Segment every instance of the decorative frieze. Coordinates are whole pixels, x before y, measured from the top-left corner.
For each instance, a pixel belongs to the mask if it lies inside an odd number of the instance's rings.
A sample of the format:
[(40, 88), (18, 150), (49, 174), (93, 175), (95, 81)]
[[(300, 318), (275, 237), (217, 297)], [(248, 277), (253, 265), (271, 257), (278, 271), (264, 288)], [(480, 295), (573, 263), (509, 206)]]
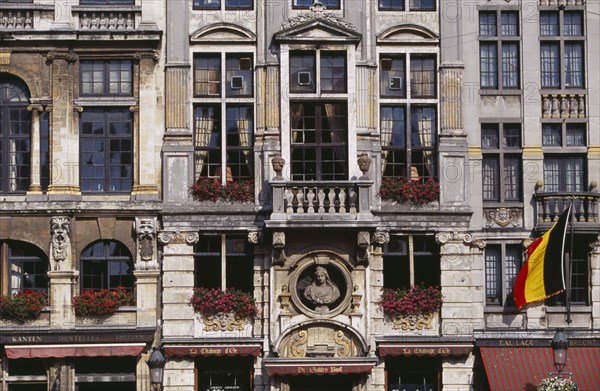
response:
[(419, 330), (429, 330), (433, 329), (434, 314), (429, 314), (425, 315), (396, 316), (395, 315), (392, 319), (393, 324), (392, 328), (395, 330), (408, 330), (412, 331)]

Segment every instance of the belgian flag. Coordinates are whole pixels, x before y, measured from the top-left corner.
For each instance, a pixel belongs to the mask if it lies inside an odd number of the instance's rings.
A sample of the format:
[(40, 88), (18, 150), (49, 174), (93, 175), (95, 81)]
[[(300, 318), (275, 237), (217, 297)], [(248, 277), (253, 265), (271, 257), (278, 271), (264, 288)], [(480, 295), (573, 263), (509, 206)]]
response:
[(549, 297), (565, 291), (564, 249), (566, 234), (570, 219), (571, 204), (554, 225), (544, 234), (527, 247), (527, 260), (517, 277), (514, 288), (514, 295), (515, 303), (518, 309), (526, 304), (543, 300)]

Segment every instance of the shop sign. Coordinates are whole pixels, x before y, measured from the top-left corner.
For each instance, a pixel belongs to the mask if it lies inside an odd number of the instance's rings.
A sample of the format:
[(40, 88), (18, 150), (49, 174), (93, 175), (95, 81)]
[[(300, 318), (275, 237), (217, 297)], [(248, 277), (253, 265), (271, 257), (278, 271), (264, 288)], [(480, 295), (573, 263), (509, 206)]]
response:
[(34, 335), (30, 334), (23, 335), (17, 334), (12, 335), (8, 334), (0, 335), (0, 344), (8, 344), (12, 345), (19, 344), (49, 344), (72, 343), (120, 343), (143, 342), (147, 342), (152, 340), (153, 334), (143, 333), (133, 333), (129, 334), (117, 333), (112, 334), (38, 334)]
[(244, 391), (244, 390), (241, 385), (211, 385), (203, 388), (203, 391)]

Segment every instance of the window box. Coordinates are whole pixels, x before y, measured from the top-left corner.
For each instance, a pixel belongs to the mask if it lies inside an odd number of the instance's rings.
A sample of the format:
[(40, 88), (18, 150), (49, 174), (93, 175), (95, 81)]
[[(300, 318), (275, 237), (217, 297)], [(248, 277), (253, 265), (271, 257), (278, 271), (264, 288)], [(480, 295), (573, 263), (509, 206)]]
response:
[(440, 190), (440, 184), (435, 178), (430, 178), (424, 181), (408, 179), (403, 177), (397, 178), (383, 178), (379, 192), (379, 197), (384, 201), (390, 201), (398, 203), (410, 203), (416, 205), (425, 205), (439, 200)]
[(250, 203), (254, 202), (254, 182), (250, 180), (228, 181), (226, 185), (222, 185), (219, 179), (211, 177), (199, 177), (191, 187), (190, 191), (195, 201), (206, 201), (215, 202), (220, 201), (246, 203)]
[(80, 296), (73, 297), (72, 302), (74, 312), (77, 317), (106, 317), (114, 314), (119, 307), (134, 305), (133, 293), (122, 288), (118, 288), (114, 290), (102, 289), (98, 291), (88, 290), (83, 291)]
[(440, 287), (434, 286), (427, 286), (423, 284), (419, 284), (408, 288), (399, 288), (393, 289), (384, 287), (383, 292), (378, 304), (383, 311), (385, 315), (391, 318), (398, 317), (427, 317), (441, 309), (443, 296)]
[(0, 319), (23, 323), (35, 320), (39, 317), (42, 311), (47, 304), (47, 300), (45, 292), (39, 292), (31, 290), (24, 290), (7, 297), (0, 297)]

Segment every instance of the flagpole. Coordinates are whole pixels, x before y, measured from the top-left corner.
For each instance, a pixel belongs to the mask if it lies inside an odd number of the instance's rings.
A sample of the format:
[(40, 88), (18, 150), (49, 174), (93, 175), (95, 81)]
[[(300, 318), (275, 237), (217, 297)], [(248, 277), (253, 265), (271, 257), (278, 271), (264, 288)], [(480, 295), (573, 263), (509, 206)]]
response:
[(569, 218), (568, 218), (570, 226), (570, 245), (569, 256), (567, 262), (567, 270), (566, 293), (566, 309), (567, 311), (566, 322), (568, 326), (572, 323), (571, 316), (571, 289), (572, 269), (573, 251), (574, 245), (573, 240), (574, 236), (573, 221), (573, 213), (574, 195), (571, 195), (570, 212)]

